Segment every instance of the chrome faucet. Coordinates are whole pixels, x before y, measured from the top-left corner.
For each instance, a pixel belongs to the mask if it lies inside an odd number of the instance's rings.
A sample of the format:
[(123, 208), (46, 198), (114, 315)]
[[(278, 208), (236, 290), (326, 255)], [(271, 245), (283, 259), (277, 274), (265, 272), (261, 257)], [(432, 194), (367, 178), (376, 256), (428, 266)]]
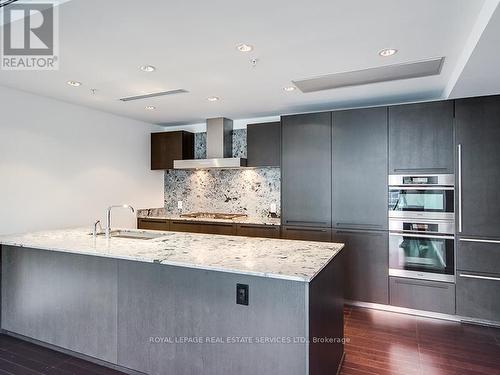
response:
[(96, 237), (98, 233), (97, 228), (99, 226), (101, 234), (103, 232), (103, 228), (102, 227), (101, 222), (102, 221), (98, 220), (94, 223), (93, 231), (93, 235), (94, 239)]
[(133, 213), (135, 212), (134, 208), (132, 206), (125, 204), (121, 205), (113, 205), (107, 208), (107, 218), (105, 232), (106, 238), (110, 238), (111, 230), (111, 212), (113, 208), (129, 208), (132, 212)]

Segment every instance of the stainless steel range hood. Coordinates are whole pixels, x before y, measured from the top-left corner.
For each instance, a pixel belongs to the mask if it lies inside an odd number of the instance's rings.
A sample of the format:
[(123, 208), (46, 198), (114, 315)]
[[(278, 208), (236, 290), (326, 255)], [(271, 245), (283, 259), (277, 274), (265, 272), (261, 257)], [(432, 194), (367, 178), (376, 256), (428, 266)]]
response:
[(201, 169), (224, 168), (237, 168), (246, 167), (246, 159), (242, 158), (232, 158), (232, 141), (233, 121), (229, 119), (220, 117), (207, 120), (206, 159), (175, 160), (174, 163), (174, 169)]

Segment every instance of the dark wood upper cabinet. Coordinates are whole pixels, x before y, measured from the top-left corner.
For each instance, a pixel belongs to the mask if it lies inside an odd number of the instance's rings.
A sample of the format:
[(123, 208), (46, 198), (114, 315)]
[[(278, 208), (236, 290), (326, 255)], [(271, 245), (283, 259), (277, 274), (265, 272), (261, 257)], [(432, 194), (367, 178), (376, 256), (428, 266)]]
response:
[(331, 156), (331, 141), (332, 129), (330, 112), (283, 116), (282, 121), (281, 193), (282, 201), (282, 224), (290, 226), (331, 227)]
[(454, 115), (454, 101), (440, 101), (434, 102), (393, 106), (389, 107), (389, 174), (400, 174), (409, 172), (416, 173), (454, 173), (454, 133), (453, 129)]
[[(461, 173), (457, 173), (457, 203), (461, 199), (462, 207), (457, 206), (457, 224), (461, 213), (463, 223), (460, 235), (500, 239), (500, 203), (499, 199), (500, 171), (500, 96), (485, 97), (456, 100), (456, 107), (457, 157), (459, 144), (461, 148), (461, 165)], [(458, 180), (461, 175), (461, 181)]]
[(273, 122), (271, 123), (248, 124), (247, 129), (247, 167), (255, 167), (280, 166), (281, 140), (281, 122)]
[(194, 159), (194, 134), (186, 131), (176, 131), (172, 132), (151, 133), (151, 170), (158, 170), (173, 169), (173, 160)]
[(332, 150), (333, 154), (332, 189), (332, 203), (333, 227), (349, 229), (384, 230), (388, 229), (387, 218), (388, 197), (387, 176), (387, 107), (348, 110), (333, 112), (333, 127)]

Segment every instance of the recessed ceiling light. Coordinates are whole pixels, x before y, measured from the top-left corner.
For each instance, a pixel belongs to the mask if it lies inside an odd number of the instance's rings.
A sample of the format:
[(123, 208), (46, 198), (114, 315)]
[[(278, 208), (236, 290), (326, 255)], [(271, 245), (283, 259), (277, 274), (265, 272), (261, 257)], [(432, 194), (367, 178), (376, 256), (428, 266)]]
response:
[(141, 70), (145, 72), (154, 72), (156, 69), (157, 68), (151, 65), (144, 65), (140, 67)]
[(82, 83), (77, 81), (75, 81), (69, 80), (71, 81), (67, 81), (67, 84), (74, 87), (78, 87), (82, 85)]
[(286, 86), (288, 87), (284, 87), (283, 90), (287, 92), (291, 92), (297, 89), (296, 88), (295, 86)]
[(215, 102), (220, 100), (220, 98), (216, 96), (210, 96), (212, 97), (208, 97), (207, 100), (211, 102)]
[(157, 108), (154, 106), (146, 106), (145, 109), (148, 110), (154, 110)]
[(251, 52), (253, 50), (253, 46), (245, 43), (242, 43), (237, 45), (237, 49), (241, 52)]
[(383, 57), (388, 57), (393, 55), (397, 53), (398, 51), (397, 49), (387, 48), (385, 49), (381, 49), (383, 50), (379, 51), (379, 55)]

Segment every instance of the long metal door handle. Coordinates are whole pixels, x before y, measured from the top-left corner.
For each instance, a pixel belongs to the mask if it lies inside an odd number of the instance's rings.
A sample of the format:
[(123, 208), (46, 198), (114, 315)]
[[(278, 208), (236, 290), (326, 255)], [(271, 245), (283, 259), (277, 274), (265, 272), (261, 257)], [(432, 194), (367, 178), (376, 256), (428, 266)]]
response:
[(325, 233), (328, 231), (325, 229), (320, 229), (302, 228), (284, 228), (285, 230), (290, 231), (297, 231), (312, 232)]
[(460, 241), (465, 242), (472, 242), (483, 243), (500, 244), (500, 240), (496, 240), (480, 239), (464, 238), (460, 238)]
[(304, 221), (290, 220), (286, 220), (286, 223), (291, 224), (317, 224), (315, 225), (323, 224), (327, 224), (326, 222), (322, 221)]
[(457, 169), (458, 167), (458, 229), (459, 233), (462, 233), (463, 229), (463, 225), (462, 202), (462, 144), (458, 144), (457, 147), (458, 158), (457, 160), (458, 164)]
[(500, 281), (500, 278), (496, 277), (483, 276), (468, 274), (464, 274), (462, 273), (458, 276), (466, 278), (478, 279), (487, 280)]
[(276, 230), (280, 228), (278, 226), (262, 225), (253, 225), (255, 226), (249, 225), (240, 225), (240, 228), (247, 229), (255, 229), (272, 230)]
[(382, 228), (382, 225), (375, 224), (361, 223), (353, 223), (337, 222), (336, 225), (342, 227), (342, 226), (347, 227), (365, 227), (378, 228)]

